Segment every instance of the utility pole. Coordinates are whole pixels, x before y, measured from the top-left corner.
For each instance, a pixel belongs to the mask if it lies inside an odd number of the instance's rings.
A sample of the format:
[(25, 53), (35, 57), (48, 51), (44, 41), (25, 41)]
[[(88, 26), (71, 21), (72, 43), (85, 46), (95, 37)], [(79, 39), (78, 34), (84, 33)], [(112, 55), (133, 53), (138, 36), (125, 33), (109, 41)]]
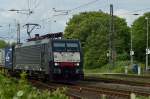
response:
[(149, 37), (148, 39), (149, 34), (148, 36), (149, 32), (149, 18), (148, 17), (144, 18), (147, 20), (147, 33), (146, 38), (147, 36), (146, 43), (146, 72), (148, 69), (148, 60), (149, 50), (148, 46), (149, 48), (148, 41)]
[(110, 24), (109, 37), (109, 61), (110, 65), (114, 67), (115, 65), (115, 52), (114, 39), (114, 21), (113, 10), (113, 6), (114, 5), (110, 4)]
[[(11, 35), (11, 25), (10, 24), (8, 25), (9, 29), (8, 35)], [(12, 38), (9, 38), (8, 43), (10, 47), (10, 39)]]
[[(112, 65), (112, 43), (111, 39), (112, 35), (112, 30), (111, 32), (112, 28), (111, 23), (111, 18), (110, 18), (109, 23), (110, 28), (109, 29), (109, 55), (108, 53), (109, 57), (109, 64)], [(111, 9), (111, 4), (110, 7), (110, 15), (111, 17), (111, 12), (112, 14)]]
[[(134, 25), (131, 25), (130, 38), (130, 65), (133, 66), (133, 61), (134, 63), (133, 59), (134, 57), (132, 56), (134, 56), (133, 43), (133, 33), (132, 26)], [(131, 14), (135, 16), (140, 15), (137, 13), (133, 13), (135, 14)]]
[(20, 23), (18, 21), (17, 26), (17, 44), (20, 44)]
[[(25, 10), (21, 10), (15, 9), (11, 9), (7, 11), (9, 11), (16, 12), (22, 14), (30, 15), (34, 12), (30, 10), (31, 9)], [(20, 44), (20, 23), (18, 21), (17, 26), (17, 44)]]
[(133, 37), (132, 32), (133, 32), (131, 27), (130, 40), (131, 40), (130, 43), (131, 43), (130, 50), (130, 56), (131, 66), (133, 66), (133, 57), (134, 53), (133, 48), (133, 39), (132, 35)]

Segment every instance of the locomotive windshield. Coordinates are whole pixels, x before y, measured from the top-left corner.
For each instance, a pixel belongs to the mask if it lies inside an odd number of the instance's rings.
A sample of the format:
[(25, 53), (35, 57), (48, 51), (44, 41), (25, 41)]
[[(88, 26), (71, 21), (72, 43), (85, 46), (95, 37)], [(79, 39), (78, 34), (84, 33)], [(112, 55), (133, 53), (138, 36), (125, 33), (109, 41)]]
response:
[(66, 50), (65, 45), (65, 43), (54, 42), (53, 44), (54, 48), (54, 51), (65, 51)]
[(66, 43), (67, 49), (67, 51), (73, 51), (78, 52), (79, 51), (79, 47), (78, 43)]
[(59, 52), (59, 51), (68, 52), (79, 52), (79, 44), (74, 42), (65, 42), (67, 43), (63, 42), (54, 42), (53, 45), (53, 50)]
[(54, 62), (80, 62), (80, 49), (79, 42), (74, 42), (68, 41), (60, 42), (56, 41), (58, 42), (53, 42), (53, 46), (54, 56)]

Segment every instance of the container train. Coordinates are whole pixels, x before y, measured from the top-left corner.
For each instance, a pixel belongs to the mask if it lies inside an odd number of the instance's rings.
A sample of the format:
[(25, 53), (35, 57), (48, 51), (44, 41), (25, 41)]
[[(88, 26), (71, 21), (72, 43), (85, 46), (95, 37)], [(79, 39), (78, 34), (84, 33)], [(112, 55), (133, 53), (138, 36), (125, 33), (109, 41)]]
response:
[(41, 36), (37, 36), (36, 34), (36, 37), (31, 39), (28, 39), (28, 42), (21, 44), (17, 44), (16, 46), (0, 49), (0, 65), (7, 69), (10, 74), (12, 75), (16, 74), (20, 74), (23, 71), (25, 71), (29, 77), (30, 76), (45, 79), (53, 81), (60, 80), (79, 80), (83, 79), (83, 56), (79, 40), (63, 39), (57, 39), (51, 38), (51, 35), (49, 34), (47, 35)]

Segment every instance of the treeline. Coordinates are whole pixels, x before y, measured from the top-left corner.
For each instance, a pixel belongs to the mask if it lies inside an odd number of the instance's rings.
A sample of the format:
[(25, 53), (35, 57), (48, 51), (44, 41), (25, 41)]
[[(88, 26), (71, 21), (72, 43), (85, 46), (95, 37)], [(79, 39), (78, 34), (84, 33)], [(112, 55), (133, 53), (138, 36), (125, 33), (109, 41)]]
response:
[(16, 45), (16, 42), (8, 42), (4, 40), (0, 40), (0, 48), (3, 48)]
[[(107, 55), (109, 48), (109, 27), (110, 15), (106, 13), (100, 12), (83, 12), (81, 13), (73, 16), (67, 24), (66, 28), (65, 29), (65, 36), (63, 37), (68, 38), (79, 39), (81, 42), (83, 48), (84, 56), (84, 64), (85, 68), (92, 68), (101, 67), (108, 63), (108, 59)], [(140, 62), (144, 62), (145, 58), (146, 38), (146, 22), (145, 17), (149, 17), (150, 19), (150, 13), (145, 13), (144, 15), (140, 17), (133, 23), (132, 27), (128, 27), (125, 19), (121, 18), (117, 17), (119, 16), (114, 16), (114, 33), (115, 33), (114, 37), (114, 41), (116, 52), (116, 61), (129, 60), (130, 58), (130, 38), (131, 28), (133, 32), (133, 50), (135, 51), (135, 55), (134, 56), (135, 60)]]
[(9, 45), (8, 43), (3, 40), (0, 40), (0, 48), (3, 48)]

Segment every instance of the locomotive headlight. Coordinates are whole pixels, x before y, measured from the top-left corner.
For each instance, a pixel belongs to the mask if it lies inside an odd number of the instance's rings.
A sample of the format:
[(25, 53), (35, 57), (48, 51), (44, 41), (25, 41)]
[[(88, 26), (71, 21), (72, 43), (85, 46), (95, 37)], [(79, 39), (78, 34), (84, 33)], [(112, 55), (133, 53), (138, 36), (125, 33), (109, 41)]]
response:
[(81, 64), (77, 63), (76, 62), (76, 66), (79, 66)]
[(56, 66), (57, 66), (60, 64), (58, 63), (53, 64)]

